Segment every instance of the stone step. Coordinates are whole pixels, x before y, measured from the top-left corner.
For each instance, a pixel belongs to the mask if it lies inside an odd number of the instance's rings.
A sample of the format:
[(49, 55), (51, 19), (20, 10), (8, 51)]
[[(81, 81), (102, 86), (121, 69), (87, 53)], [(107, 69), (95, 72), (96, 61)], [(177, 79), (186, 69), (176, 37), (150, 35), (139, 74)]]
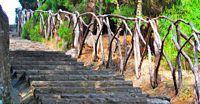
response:
[(50, 57), (24, 57), (18, 56), (20, 57), (11, 57), (11, 61), (77, 61), (77, 59), (71, 58), (69, 57), (71, 56), (59, 57), (52, 56)]
[(109, 92), (107, 93), (96, 93), (80, 94), (66, 94), (68, 93), (64, 94), (66, 93), (58, 94), (34, 94), (36, 98), (53, 98), (57, 99), (55, 98), (59, 99), (64, 98), (71, 99), (75, 99), (90, 98), (100, 98), (113, 97), (120, 98), (135, 97), (147, 97), (147, 95), (146, 94), (138, 93), (121, 92)]
[(18, 51), (10, 51), (11, 61), (11, 67), (13, 75), (12, 80), (13, 86), (21, 93), (20, 97), (26, 98), (26, 93), (31, 91), (34, 96), (30, 98), (34, 101), (36, 97), (40, 101), (36, 104), (147, 104), (147, 96), (142, 93), (141, 89), (137, 87), (133, 87), (131, 81), (124, 81), (123, 76), (118, 74), (111, 70), (94, 71), (89, 68), (84, 67), (83, 63), (79, 62), (75, 59), (71, 58), (71, 56), (67, 55), (63, 52), (29, 51)]
[(54, 54), (59, 53), (57, 54), (61, 53), (61, 54), (65, 52), (59, 51), (37, 51), (23, 50), (13, 50), (15, 51), (10, 51), (10, 53), (19, 53), (17, 54), (22, 53), (22, 54), (25, 53), (52, 53)]
[(119, 98), (115, 98), (109, 97), (111, 98), (92, 98), (76, 99), (60, 99), (44, 98), (40, 100), (42, 100), (41, 103), (38, 104), (148, 104), (147, 99), (145, 97), (129, 98), (125, 98), (121, 99)]
[(41, 54), (36, 53), (32, 54), (26, 53), (28, 54), (24, 53), (25, 54), (21, 53), (23, 54), (19, 54), (15, 53), (17, 54), (10, 54), (12, 58), (13, 57), (52, 57), (50, 56), (59, 57), (71, 57), (71, 56), (63, 54), (47, 54), (49, 53), (45, 54), (41, 53)]
[(87, 68), (81, 65), (23, 65), (17, 64), (19, 65), (11, 65), (13, 70), (28, 70), (32, 69), (47, 70), (52, 70), (50, 69), (54, 70), (58, 69), (71, 70), (77, 70), (84, 69), (82, 70), (86, 69), (87, 69)]
[(12, 60), (11, 65), (85, 65), (81, 62), (71, 61), (13, 61)]
[(106, 93), (117, 92), (115, 93), (120, 92), (135, 93), (142, 93), (141, 89), (136, 87), (133, 88), (132, 86), (119, 86), (117, 87), (102, 87), (98, 88), (92, 87), (35, 87), (35, 89), (34, 93), (37, 94), (61, 94), (65, 93), (70, 94), (81, 94), (96, 93)]
[(16, 50), (14, 51), (10, 51), (10, 52), (11, 57), (13, 55), (65, 55), (65, 52), (57, 51), (32, 51), (20, 50)]
[[(147, 99), (145, 97), (147, 96), (143, 94), (140, 94), (136, 95), (132, 93), (123, 92), (119, 92), (115, 93), (111, 93), (103, 94), (98, 93), (82, 94), (65, 94), (57, 95), (53, 94), (49, 95), (44, 94), (40, 94), (36, 95), (42, 100), (43, 99), (47, 99), (42, 101), (48, 101), (48, 99), (51, 103), (51, 101), (55, 102), (53, 101), (58, 101), (59, 98), (59, 101), (68, 102), (69, 100), (74, 101), (78, 100), (78, 102), (74, 103), (76, 104), (80, 101), (88, 101), (88, 100), (91, 101), (91, 100), (98, 101), (98, 102), (91, 102), (93, 104), (93, 103), (95, 104), (115, 104), (117, 103), (122, 104), (126, 103), (131, 104), (133, 103), (134, 104), (134, 102), (138, 104), (142, 103), (147, 104)], [(90, 104), (90, 102), (88, 102), (85, 104)], [(102, 102), (100, 103), (99, 101), (100, 101)], [(70, 104), (72, 103), (70, 102), (69, 102)], [(83, 104), (81, 102), (79, 103)], [(105, 102), (106, 101), (108, 102)]]
[(114, 86), (133, 86), (131, 81), (117, 80), (108, 80), (104, 81), (32, 81), (31, 84), (33, 87), (49, 87), (47, 86), (54, 87), (92, 87), (90, 86), (99, 87)]
[[(69, 69), (71, 68), (54, 68), (56, 69), (48, 68), (41, 68), (43, 67), (39, 68), (41, 67), (37, 68), (23, 68), (16, 66), (12, 66), (12, 72), (18, 72), (19, 74), (23, 71), (26, 72), (31, 71), (28, 73), (32, 73), (30, 72), (35, 70), (36, 71), (41, 71), (39, 72), (43, 73), (43, 69), (45, 74), (45, 71), (49, 70), (50, 71), (53, 73), (54, 73), (54, 70), (56, 74), (57, 72), (56, 71), (67, 71), (65, 72), (69, 71), (69, 73), (73, 73), (73, 72), (80, 71), (81, 74), (82, 71), (84, 74), (84, 71), (93, 71), (91, 69), (87, 68), (74, 68), (76, 67)], [(109, 72), (109, 73), (113, 73), (111, 72), (113, 71)], [(79, 73), (79, 72), (76, 72), (78, 73)]]
[(73, 74), (82, 75), (93, 75), (102, 74), (106, 75), (111, 74), (115, 74), (115, 72), (108, 70), (101, 71), (85, 70), (61, 70), (63, 69), (57, 70), (42, 70), (34, 69), (31, 69), (27, 70), (12, 70), (18, 74), (21, 74), (25, 72), (27, 75), (38, 75), (42, 74), (43, 75), (48, 75), (46, 74), (51, 75), (75, 75)]
[(124, 80), (123, 77), (124, 76), (116, 75), (102, 75), (98, 74), (100, 75), (28, 75), (29, 80), (32, 81), (37, 81), (35, 80), (40, 81), (88, 81), (86, 80), (90, 81), (88, 80), (94, 81), (109, 80)]
[(148, 97), (147, 100), (148, 104), (172, 104), (170, 102), (170, 98), (160, 97)]

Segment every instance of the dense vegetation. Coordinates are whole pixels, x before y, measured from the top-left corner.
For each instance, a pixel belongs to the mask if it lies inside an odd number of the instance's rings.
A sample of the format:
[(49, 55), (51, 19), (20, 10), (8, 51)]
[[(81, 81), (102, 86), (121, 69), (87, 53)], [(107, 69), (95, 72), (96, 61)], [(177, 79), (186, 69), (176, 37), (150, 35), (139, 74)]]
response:
[(70, 48), (71, 46), (71, 44), (73, 41), (72, 33), (73, 35), (72, 29), (68, 28), (69, 24), (69, 23), (65, 21), (59, 28), (58, 31), (59, 38), (60, 36), (62, 38), (62, 42), (60, 44), (59, 42), (59, 47), (60, 47), (64, 50), (66, 50)]
[[(129, 17), (135, 17), (137, 4), (137, 0), (103, 0), (101, 3), (101, 0), (40, 0), (41, 6), (36, 9), (43, 10), (52, 10), (55, 12), (59, 10), (60, 9), (69, 11), (73, 12), (74, 11), (78, 11), (81, 13), (88, 11), (92, 11), (90, 10), (88, 8), (88, 3), (92, 1), (96, 3), (96, 5), (93, 9), (95, 10), (91, 10), (97, 13), (98, 14), (118, 14)], [(200, 9), (200, 5), (196, 5), (200, 3), (200, 0), (143, 0), (143, 7), (142, 11), (143, 17), (154, 17), (160, 15), (165, 15), (175, 20), (176, 19), (180, 18), (193, 22), (197, 29), (200, 29), (199, 21), (200, 17), (200, 13), (198, 12)], [(34, 22), (35, 20), (34, 26), (29, 22), (26, 23), (23, 30), (23, 37), (30, 38), (31, 40), (40, 41), (42, 40), (41, 37), (39, 29), (39, 20), (35, 19)], [(37, 1), (35, 0), (20, 0), (20, 3), (25, 6), (22, 7), (27, 8), (31, 8), (35, 7)], [(173, 50), (171, 51), (167, 51), (167, 53), (170, 57), (171, 60), (175, 55), (174, 51), (175, 49), (172, 44), (173, 44), (170, 39), (171, 38), (168, 38), (169, 44), (168, 42), (166, 49), (164, 50)], [(159, 31), (161, 35), (161, 36), (165, 34), (167, 29), (170, 24), (166, 21), (160, 21), (159, 26), (161, 27)], [(71, 29), (66, 30), (67, 28), (68, 27), (60, 26), (58, 30), (58, 35), (62, 37), (67, 37), (63, 34), (73, 30), (69, 30)], [(186, 34), (190, 35), (191, 33), (191, 29), (184, 25), (180, 27)], [(33, 5), (27, 5), (27, 2), (31, 3)], [(33, 17), (32, 19), (29, 21), (33, 21)], [(68, 36), (70, 35), (65, 34)]]
[(32, 41), (36, 41), (41, 42), (43, 41), (43, 38), (41, 34), (40, 33), (40, 29), (39, 22), (33, 23), (34, 19), (31, 18), (30, 20), (26, 22), (27, 23), (23, 26), (22, 37), (22, 38), (31, 39)]
[[(165, 10), (161, 15), (164, 15), (171, 18), (175, 20), (179, 19), (183, 19), (187, 21), (188, 22), (192, 22), (197, 29), (200, 30), (200, 12), (198, 12), (200, 9), (200, 5), (196, 5), (200, 3), (200, 0), (182, 0), (180, 4), (179, 5), (175, 5), (170, 8)], [(176, 55), (175, 51), (176, 51), (175, 47), (172, 45), (174, 44), (171, 39), (171, 36), (167, 39), (168, 43), (166, 45), (165, 49), (167, 54), (169, 55), (170, 59), (172, 59), (172, 61), (175, 61), (175, 57)], [(159, 22), (160, 31), (161, 35), (164, 35), (167, 31), (168, 26), (169, 28), (170, 23), (167, 21), (163, 21), (165, 20)], [(181, 24), (180, 28), (183, 32), (189, 36), (191, 36), (192, 32), (192, 29), (188, 26), (184, 24)], [(184, 49), (186, 50), (184, 51), (191, 52), (191, 56), (192, 54), (191, 47), (189, 47)], [(182, 40), (182, 44), (184, 42), (186, 42)]]

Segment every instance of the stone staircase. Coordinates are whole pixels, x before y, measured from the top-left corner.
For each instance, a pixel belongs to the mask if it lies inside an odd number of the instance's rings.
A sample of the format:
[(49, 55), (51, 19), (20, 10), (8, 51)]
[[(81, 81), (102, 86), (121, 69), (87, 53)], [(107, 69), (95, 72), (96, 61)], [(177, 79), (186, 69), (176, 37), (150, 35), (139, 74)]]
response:
[(108, 69), (104, 70), (95, 71), (83, 66), (83, 63), (79, 62), (67, 55), (61, 52), (41, 51), (11, 51), (10, 54), (11, 60), (11, 64), (12, 82), (15, 94), (15, 100), (16, 104), (77, 104), (150, 104), (148, 103), (157, 104), (169, 104), (168, 100), (156, 100), (152, 98), (147, 97), (147, 95), (142, 93), (141, 88), (133, 87), (131, 81), (124, 81), (123, 76), (118, 74), (112, 70)]

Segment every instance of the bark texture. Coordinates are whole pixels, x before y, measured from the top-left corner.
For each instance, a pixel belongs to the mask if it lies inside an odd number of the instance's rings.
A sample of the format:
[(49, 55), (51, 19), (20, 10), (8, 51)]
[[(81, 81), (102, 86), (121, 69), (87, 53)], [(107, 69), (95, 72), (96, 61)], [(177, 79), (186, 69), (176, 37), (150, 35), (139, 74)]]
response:
[(87, 11), (90, 12), (95, 12), (96, 10), (96, 0), (89, 0), (87, 7)]
[(136, 13), (136, 17), (141, 17), (142, 13), (142, 0), (138, 0), (137, 9)]

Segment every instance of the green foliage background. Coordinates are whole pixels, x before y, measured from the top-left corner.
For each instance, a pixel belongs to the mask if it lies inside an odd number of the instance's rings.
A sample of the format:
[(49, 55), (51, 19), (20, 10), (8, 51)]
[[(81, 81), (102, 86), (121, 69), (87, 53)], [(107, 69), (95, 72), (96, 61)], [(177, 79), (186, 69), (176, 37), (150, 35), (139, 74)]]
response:
[(27, 24), (24, 24), (22, 34), (22, 38), (31, 39), (29, 40), (41, 42), (43, 41), (43, 38), (41, 34), (40, 33), (40, 26), (38, 22), (35, 23), (37, 24), (33, 24), (33, 20), (35, 19), (31, 18), (30, 20), (25, 23)]
[[(173, 5), (170, 9), (166, 9), (161, 15), (165, 15), (165, 16), (169, 17), (174, 20), (181, 19), (183, 19), (187, 21), (188, 22), (192, 22), (197, 29), (200, 30), (200, 4), (200, 0), (182, 0), (180, 5)], [(171, 36), (172, 38), (172, 34), (171, 32), (166, 41), (166, 45), (164, 49), (166, 53), (173, 62), (175, 63), (175, 58), (177, 54), (176, 48), (174, 47), (174, 43), (172, 41)], [(169, 21), (165, 20), (161, 20), (160, 22), (159, 20), (159, 26), (160, 30), (159, 31), (161, 36), (163, 37), (167, 32), (167, 28), (171, 25)], [(190, 35), (191, 37), (192, 31), (192, 30), (189, 26), (182, 23), (180, 25), (180, 30), (187, 34), (189, 38)], [(193, 48), (189, 45), (188, 44), (186, 48), (183, 49), (188, 53), (188, 55), (192, 57), (193, 53)], [(185, 41), (183, 38), (181, 41), (182, 45)]]
[[(143, 0), (143, 10), (142, 12), (144, 17), (148, 16), (149, 17), (153, 17), (157, 16), (162, 15), (168, 16), (174, 20), (181, 18), (185, 20), (193, 23), (198, 30), (200, 30), (200, 0)], [(96, 13), (99, 14), (101, 10), (102, 15), (103, 14), (107, 14), (108, 13), (113, 14), (117, 14), (129, 17), (135, 17), (135, 15), (137, 0), (122, 0), (124, 2), (119, 2), (120, 0), (103, 0), (102, 9), (99, 0), (97, 0), (96, 5)], [(52, 10), (55, 12), (59, 10), (60, 9), (69, 11), (74, 12), (74, 11), (78, 11), (81, 13), (86, 12), (87, 8), (87, 5), (89, 0), (46, 0), (42, 5), (42, 6), (36, 9), (43, 10)], [(42, 37), (43, 38), (39, 32), (39, 24), (37, 20), (34, 27), (32, 24), (36, 21), (33, 21), (33, 17), (31, 20), (27, 22), (24, 26), (23, 33), (23, 37), (25, 38), (30, 37), (31, 40), (38, 41), (42, 41)], [(72, 33), (72, 30), (68, 28), (66, 24), (68, 24), (66, 21), (64, 24), (60, 26), (58, 32), (59, 36), (69, 43), (73, 42), (72, 41), (72, 35), (68, 35)], [(170, 58), (170, 59), (174, 61), (174, 57), (176, 56), (176, 50), (171, 39), (171, 33), (170, 35), (166, 41), (166, 45), (165, 50)], [(165, 20), (161, 20), (160, 22), (159, 20), (159, 32), (162, 38), (166, 33), (168, 31), (166, 31), (170, 24), (169, 22)], [(188, 25), (181, 24), (181, 30), (187, 34), (189, 37), (191, 34), (191, 29)], [(36, 0), (20, 0), (20, 2), (25, 4), (27, 2), (32, 3), (34, 4)], [(190, 48), (189, 47), (184, 50), (191, 52), (192, 52)], [(184, 40), (182, 40), (183, 44)], [(131, 22), (130, 25), (132, 26)], [(117, 20), (114, 21), (117, 22)]]
[(72, 37), (73, 32), (71, 28), (68, 28), (69, 23), (66, 21), (59, 27), (58, 31), (58, 35), (64, 40), (61, 42), (66, 42), (65, 43), (65, 46), (63, 46), (64, 44), (62, 43), (61, 46), (63, 47), (65, 47), (65, 49), (69, 49), (73, 41), (73, 35)]

